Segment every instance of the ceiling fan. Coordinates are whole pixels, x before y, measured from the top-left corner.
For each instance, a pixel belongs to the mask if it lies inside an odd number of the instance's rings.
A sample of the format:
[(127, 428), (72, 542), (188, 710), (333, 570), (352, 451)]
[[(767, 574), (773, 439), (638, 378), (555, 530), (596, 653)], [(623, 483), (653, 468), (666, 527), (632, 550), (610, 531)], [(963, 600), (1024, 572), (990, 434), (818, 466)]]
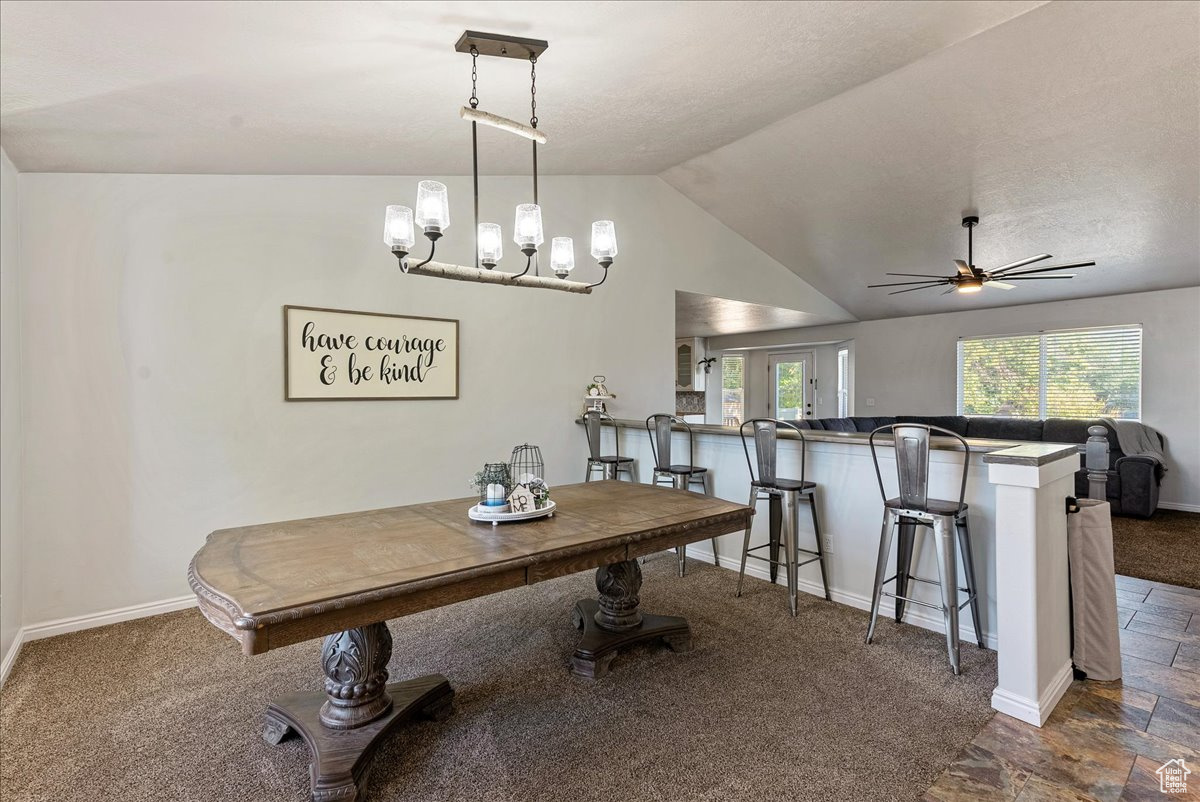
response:
[(954, 260), (958, 272), (950, 276), (940, 276), (928, 274), (888, 273), (884, 275), (924, 278), (924, 281), (904, 282), (868, 285), (868, 288), (891, 287), (901, 286), (907, 288), (887, 293), (893, 295), (945, 285), (950, 287), (941, 294), (948, 294), (952, 292), (975, 293), (987, 286), (1010, 291), (1018, 286), (1007, 282), (1012, 281), (1066, 279), (1074, 278), (1074, 275), (1030, 275), (1092, 266), (1096, 263), (1090, 261), (1052, 267), (1044, 267), (1014, 272), (1019, 268), (1053, 257), (1049, 254), (1041, 254), (1013, 262), (985, 272), (973, 264), (973, 247), (972, 230), (979, 221), (978, 216), (967, 216), (962, 219), (962, 226), (968, 229), (968, 261)]

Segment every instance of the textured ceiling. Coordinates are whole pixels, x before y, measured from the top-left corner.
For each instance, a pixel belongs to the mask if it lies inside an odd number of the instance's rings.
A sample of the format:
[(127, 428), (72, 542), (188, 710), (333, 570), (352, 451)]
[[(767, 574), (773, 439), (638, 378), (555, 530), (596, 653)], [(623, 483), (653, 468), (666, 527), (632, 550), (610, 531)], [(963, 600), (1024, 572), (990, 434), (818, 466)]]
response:
[[(664, 172), (667, 181), (856, 316), (866, 319), (1200, 285), (1200, 4), (1191, 2), (1077, 3), (1054, 2)], [(1077, 271), (1075, 280), (1023, 281), (1017, 290), (943, 296), (940, 289), (891, 296), (865, 285), (886, 280), (885, 271), (951, 274), (955, 258), (966, 258), (966, 237), (959, 220), (966, 211), (978, 211), (974, 262), (984, 269), (1045, 251), (1055, 255), (1054, 263), (1095, 259), (1099, 266)]]
[[(5, 0), (0, 31), (0, 128), (5, 149), (18, 168), (27, 171), (299, 174), (469, 174), (469, 128), (457, 116), (469, 93), (469, 58), (452, 47), (466, 28), (548, 39), (551, 47), (539, 62), (538, 111), (551, 142), (540, 153), (542, 170), (563, 173), (655, 174), (1035, 8), (1040, 2), (643, 2), (631, 3), (523, 2), (24, 2)], [(480, 59), (481, 108), (518, 119), (528, 119), (528, 66), (513, 60)], [(492, 174), (528, 171), (529, 146), (488, 130), (483, 140), (483, 168)]]
[(681, 291), (675, 291), (675, 324), (677, 337), (710, 337), (722, 335), (796, 328), (842, 321), (832, 319), (828, 316)]

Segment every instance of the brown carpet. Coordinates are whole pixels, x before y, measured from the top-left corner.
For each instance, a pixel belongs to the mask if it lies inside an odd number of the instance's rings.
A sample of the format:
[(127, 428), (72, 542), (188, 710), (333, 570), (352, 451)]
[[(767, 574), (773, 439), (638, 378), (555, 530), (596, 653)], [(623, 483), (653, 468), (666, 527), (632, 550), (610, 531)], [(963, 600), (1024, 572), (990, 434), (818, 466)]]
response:
[[(394, 621), (393, 678), (441, 671), (458, 691), (450, 720), (409, 725), (381, 747), (368, 787), (368, 799), (429, 801), (652, 800), (916, 800), (990, 718), (989, 697), (996, 681), (995, 653), (963, 644), (963, 676), (950, 674), (941, 634), (883, 620), (875, 645), (865, 646), (866, 613), (803, 594), (799, 618), (788, 616), (784, 588), (749, 578), (744, 598), (734, 599), (735, 573), (690, 561), (686, 579), (674, 576), (675, 556), (661, 553), (646, 563), (643, 609), (688, 615), (696, 648), (686, 655), (653, 646), (619, 655), (608, 678), (594, 682), (572, 677), (566, 667), (577, 636), (568, 620), (575, 599), (595, 594), (591, 575), (580, 574)], [(33, 800), (305, 801), (308, 797), (307, 748), (295, 738), (272, 748), (261, 739), (261, 711), (272, 694), (320, 685), (316, 641), (246, 659), (233, 641), (190, 610), (27, 643), (0, 696), (0, 797), (6, 802)]]
[(1148, 521), (1116, 516), (1112, 519), (1116, 573), (1146, 580), (1200, 589), (1200, 513), (1158, 509)]

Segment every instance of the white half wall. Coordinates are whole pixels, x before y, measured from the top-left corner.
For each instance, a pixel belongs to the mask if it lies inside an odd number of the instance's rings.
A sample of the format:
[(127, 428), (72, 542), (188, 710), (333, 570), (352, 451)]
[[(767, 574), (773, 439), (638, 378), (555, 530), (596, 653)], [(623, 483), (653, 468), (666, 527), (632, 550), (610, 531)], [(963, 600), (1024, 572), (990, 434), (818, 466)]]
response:
[(1162, 503), (1200, 507), (1200, 286), (1170, 290), (842, 324), (711, 338), (710, 345), (714, 350), (854, 339), (854, 411), (859, 416), (910, 414), (955, 415), (957, 374), (956, 343), (959, 336), (988, 335), (1135, 323), (1143, 325), (1142, 420), (1165, 435), (1168, 470), (1159, 493)]
[(0, 148), (0, 656), (8, 655), (23, 622), (22, 603), (22, 518), (21, 495), (22, 478), (21, 463), (22, 444), (21, 389), (20, 274), (18, 258), (18, 174), (5, 152)]
[[(384, 206), (414, 201), (417, 178), (21, 174), (20, 237), (25, 466), (24, 497), (25, 543), (25, 624), (81, 616), (182, 596), (188, 562), (208, 533), (218, 528), (469, 495), (468, 479), (484, 461), (506, 460), (513, 446), (527, 442), (541, 445), (551, 484), (583, 479), (583, 432), (572, 420), (582, 408), (584, 386), (598, 372), (619, 396), (611, 411), (630, 418), (673, 409), (674, 291), (679, 289), (814, 312), (837, 321), (851, 316), (655, 177), (547, 177), (540, 184), (547, 236), (572, 235), (576, 241), (577, 280), (598, 280), (600, 271), (587, 255), (591, 220), (608, 218), (617, 222), (620, 254), (605, 285), (590, 296), (454, 282), (401, 274), (381, 240)], [(461, 319), (461, 399), (454, 401), (286, 403), (283, 399), (282, 310), (284, 303)], [(473, 248), (470, 177), (447, 178), (453, 223), (438, 250), (438, 259), (470, 264)], [(528, 199), (529, 178), (484, 178), (481, 220), (498, 221), (510, 235), (514, 204)], [(519, 269), (517, 249), (508, 242), (502, 269)]]

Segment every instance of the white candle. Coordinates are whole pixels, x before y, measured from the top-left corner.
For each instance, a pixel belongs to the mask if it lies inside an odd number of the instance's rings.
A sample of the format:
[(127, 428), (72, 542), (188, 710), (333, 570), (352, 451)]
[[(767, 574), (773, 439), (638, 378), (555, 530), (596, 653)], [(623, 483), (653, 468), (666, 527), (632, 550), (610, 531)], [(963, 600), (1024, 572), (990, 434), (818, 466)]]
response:
[(496, 483), (487, 485), (485, 492), (485, 499), (487, 504), (492, 505), (499, 505), (504, 503), (505, 497), (505, 489), (503, 485)]

